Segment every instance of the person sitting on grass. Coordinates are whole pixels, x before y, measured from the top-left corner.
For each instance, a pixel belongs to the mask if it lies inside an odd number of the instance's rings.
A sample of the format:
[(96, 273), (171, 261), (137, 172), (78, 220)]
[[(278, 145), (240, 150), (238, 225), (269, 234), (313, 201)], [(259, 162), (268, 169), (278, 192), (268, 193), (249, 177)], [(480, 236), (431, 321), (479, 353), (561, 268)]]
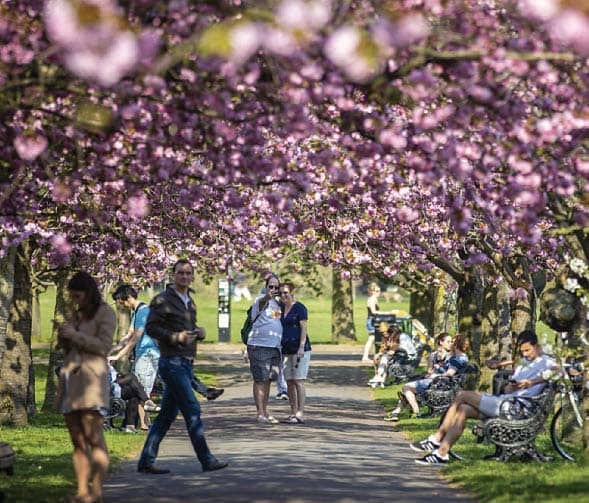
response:
[(513, 383), (506, 388), (506, 393), (499, 396), (471, 391), (460, 391), (448, 410), (441, 425), (436, 432), (423, 441), (409, 444), (412, 449), (418, 452), (428, 452), (423, 458), (415, 460), (416, 464), (427, 465), (443, 465), (448, 463), (450, 450), (460, 437), (465, 429), (467, 418), (478, 419), (489, 417), (498, 417), (500, 413), (500, 403), (508, 397), (528, 397), (535, 396), (541, 393), (546, 383), (543, 377), (543, 373), (548, 370), (559, 369), (554, 360), (543, 354), (536, 335), (533, 331), (524, 331), (518, 336), (517, 345), (524, 360), (516, 369), (513, 375)]
[(413, 412), (413, 417), (419, 417), (419, 407), (416, 396), (418, 393), (422, 393), (428, 389), (436, 378), (443, 377), (449, 377), (458, 374), (464, 373), (468, 365), (468, 357), (466, 353), (470, 347), (469, 340), (465, 334), (456, 334), (454, 342), (449, 334), (441, 334), (445, 336), (441, 340), (442, 348), (447, 351), (452, 349), (452, 356), (441, 365), (436, 368), (432, 368), (432, 371), (423, 378), (415, 381), (410, 382), (404, 385), (401, 392), (401, 397), (395, 408), (385, 417), (385, 421), (399, 421), (399, 415), (408, 402)]

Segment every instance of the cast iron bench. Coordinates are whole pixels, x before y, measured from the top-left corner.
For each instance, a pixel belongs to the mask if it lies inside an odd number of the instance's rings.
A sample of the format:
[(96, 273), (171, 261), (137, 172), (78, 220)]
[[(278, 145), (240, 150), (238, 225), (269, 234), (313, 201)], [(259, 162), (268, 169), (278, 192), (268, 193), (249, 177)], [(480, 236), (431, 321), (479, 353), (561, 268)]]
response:
[(549, 461), (553, 458), (544, 455), (538, 451), (535, 441), (538, 434), (543, 431), (546, 420), (552, 408), (555, 395), (555, 387), (551, 384), (546, 386), (540, 394), (533, 397), (509, 397), (502, 401), (500, 408), (500, 413), (498, 417), (484, 419), (473, 426), (472, 431), (478, 438), (480, 442), (491, 443), (496, 446), (496, 452), (492, 459), (504, 461), (514, 458), (521, 460), (528, 460)]
[(478, 366), (473, 363), (469, 363), (464, 372), (451, 376), (440, 376), (435, 378), (430, 386), (423, 392), (416, 395), (417, 401), (419, 405), (428, 407), (428, 416), (439, 416), (444, 414), (453, 401), (458, 391), (467, 388), (476, 388), (480, 374)]

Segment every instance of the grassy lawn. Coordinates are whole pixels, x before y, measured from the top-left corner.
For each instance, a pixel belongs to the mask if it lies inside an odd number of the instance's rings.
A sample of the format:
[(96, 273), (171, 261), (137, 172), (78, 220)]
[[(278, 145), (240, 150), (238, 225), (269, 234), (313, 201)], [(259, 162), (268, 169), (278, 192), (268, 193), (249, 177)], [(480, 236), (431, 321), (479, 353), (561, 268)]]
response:
[[(306, 306), (309, 312), (309, 334), (312, 342), (321, 343), (331, 343), (331, 297), (322, 296), (318, 297), (306, 297), (298, 299)], [(207, 331), (207, 342), (218, 342), (217, 320), (218, 312), (216, 282), (210, 285), (206, 285), (197, 280), (194, 297), (197, 305), (198, 315), (198, 323), (204, 326)], [(34, 342), (48, 342), (51, 334), (51, 324), (55, 302), (55, 289), (51, 287), (41, 295), (40, 301), (41, 305), (41, 337)], [(231, 342), (241, 343), (239, 332), (245, 319), (247, 310), (251, 303), (243, 298), (240, 302), (231, 302), (231, 320), (230, 324)], [(365, 325), (366, 319), (366, 296), (360, 296), (355, 299), (354, 306), (354, 320), (358, 344), (365, 343), (367, 336)], [(398, 309), (409, 311), (409, 300), (396, 303), (386, 301), (381, 299), (378, 306), (383, 310)], [(140, 292), (139, 299), (149, 303), (150, 299), (147, 292)], [(110, 298), (106, 301), (111, 302)]]
[[(0, 473), (0, 490), (5, 492), (5, 502), (10, 503), (55, 503), (68, 493), (75, 492), (75, 477), (71, 460), (72, 448), (62, 415), (54, 414), (38, 413), (29, 426), (18, 428), (0, 426), (0, 441), (8, 442), (16, 452), (15, 472), (12, 478)], [(146, 436), (139, 434), (134, 435), (115, 431), (106, 431), (106, 439), (111, 460), (111, 472), (123, 459), (136, 459), (143, 445)], [(35, 370), (37, 406), (40, 410), (44, 396), (47, 368), (45, 364), (35, 364)], [(199, 376), (207, 383), (215, 383), (215, 375), (199, 372)], [(47, 350), (38, 350), (34, 349), (35, 358), (47, 357)]]
[[(440, 471), (450, 483), (456, 483), (475, 496), (478, 501), (503, 503), (516, 502), (526, 503), (531, 501), (546, 502), (589, 502), (589, 466), (585, 463), (572, 463), (557, 459), (548, 434), (539, 435), (537, 444), (540, 451), (556, 458), (550, 463), (528, 462), (515, 462), (503, 463), (483, 460), (483, 456), (494, 453), (492, 445), (477, 444), (470, 430), (473, 423), (469, 421), (469, 427), (456, 445), (454, 451), (464, 457), (466, 461), (454, 461)], [(397, 427), (412, 441), (423, 440), (438, 427), (439, 418), (408, 419), (408, 414), (405, 410)], [(374, 390), (373, 396), (391, 410), (396, 404), (396, 397), (401, 385)], [(415, 464), (415, 470), (435, 470), (439, 468), (420, 467)]]

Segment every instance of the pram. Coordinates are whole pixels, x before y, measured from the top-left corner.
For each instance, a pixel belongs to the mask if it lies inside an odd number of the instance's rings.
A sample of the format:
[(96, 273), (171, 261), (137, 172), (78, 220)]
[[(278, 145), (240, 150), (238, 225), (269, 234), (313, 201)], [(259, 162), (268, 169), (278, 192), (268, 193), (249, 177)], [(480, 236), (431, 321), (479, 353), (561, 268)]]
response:
[(109, 364), (109, 372), (108, 374), (110, 390), (110, 394), (109, 409), (104, 419), (104, 430), (116, 429), (120, 429), (124, 420), (126, 408), (126, 404), (125, 400), (121, 398), (121, 388), (116, 381), (117, 375), (117, 371), (113, 366)]
[(409, 355), (407, 351), (401, 348), (397, 349), (388, 362), (387, 371), (387, 381), (394, 384), (409, 381), (414, 377), (418, 367), (419, 367), (424, 352), (432, 350), (428, 345), (418, 342), (415, 345), (415, 354)]

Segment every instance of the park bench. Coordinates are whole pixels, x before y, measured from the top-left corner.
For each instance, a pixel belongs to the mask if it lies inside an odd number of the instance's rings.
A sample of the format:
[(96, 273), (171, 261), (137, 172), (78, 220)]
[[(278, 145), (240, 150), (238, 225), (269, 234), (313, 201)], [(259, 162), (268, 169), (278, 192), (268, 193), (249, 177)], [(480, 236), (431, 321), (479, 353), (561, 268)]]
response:
[(538, 451), (535, 442), (536, 437), (544, 428), (545, 423), (553, 405), (555, 394), (555, 387), (551, 383), (538, 395), (531, 397), (508, 397), (500, 404), (500, 413), (498, 417), (484, 419), (475, 424), (472, 429), (473, 434), (477, 437), (479, 442), (490, 443), (496, 445), (496, 451), (492, 459), (502, 461), (506, 461), (510, 459), (547, 461), (551, 459)]
[(434, 379), (430, 387), (423, 392), (416, 395), (417, 401), (419, 405), (428, 407), (428, 416), (436, 416), (443, 415), (449, 407), (457, 394), (461, 389), (475, 389), (480, 376), (479, 367), (473, 363), (469, 363), (464, 372), (453, 376), (441, 376)]

